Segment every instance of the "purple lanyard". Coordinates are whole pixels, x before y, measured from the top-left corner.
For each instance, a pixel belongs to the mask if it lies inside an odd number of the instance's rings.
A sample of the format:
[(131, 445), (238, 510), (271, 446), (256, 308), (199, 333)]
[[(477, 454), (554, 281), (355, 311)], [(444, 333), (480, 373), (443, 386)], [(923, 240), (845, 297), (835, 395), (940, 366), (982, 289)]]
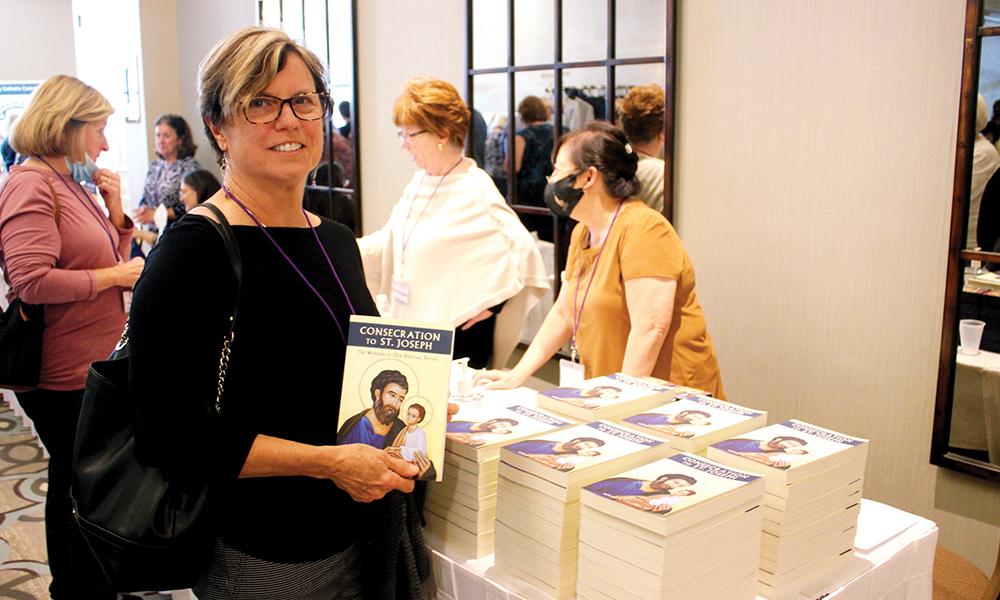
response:
[(432, 201), (438, 189), (448, 175), (461, 163), (465, 156), (463, 156), (443, 174), (441, 178), (436, 185), (425, 205), (422, 209), (410, 230), (408, 234), (404, 231), (411, 215), (414, 201), (421, 185), (426, 175), (426, 170), (422, 177), (411, 199), (411, 203), (408, 209), (407, 215), (403, 225), (403, 237), (401, 245), (401, 253), (400, 260), (401, 264), (405, 264), (405, 252), (410, 239), (420, 220), (426, 210)]
[(607, 242), (610, 237), (614, 224), (621, 209), (622, 203), (620, 202), (617, 207), (606, 234), (594, 262), (592, 270), (581, 302), (577, 305), (577, 298), (583, 274), (583, 267), (581, 266), (576, 287), (574, 291), (573, 310), (573, 334), (571, 346), (571, 360), (576, 363), (577, 347), (576, 342), (582, 316), (584, 306), (600, 259)]
[[(102, 213), (98, 210), (93, 201), (89, 201), (79, 196), (74, 188), (67, 183), (64, 177), (57, 171), (46, 161), (40, 157), (36, 157), (51, 170), (54, 172), (75, 198), (83, 204), (89, 214), (96, 219), (99, 225), (108, 237), (113, 253), (118, 263), (124, 262), (119, 252), (111, 233), (106, 225), (107, 220)], [(54, 203), (59, 199), (53, 198)], [(78, 184), (83, 190), (82, 185)]]
[[(224, 184), (223, 189), (226, 197), (235, 202), (250, 217), (288, 263), (320, 301), (329, 313), (346, 345), (347, 339), (343, 329), (330, 306), (320, 293), (271, 235), (264, 224), (238, 199), (231, 192)], [(345, 288), (325, 248), (322, 244), (303, 207), (302, 211), (309, 229), (313, 232), (315, 240), (327, 262), (344, 296), (352, 315), (357, 313)]]

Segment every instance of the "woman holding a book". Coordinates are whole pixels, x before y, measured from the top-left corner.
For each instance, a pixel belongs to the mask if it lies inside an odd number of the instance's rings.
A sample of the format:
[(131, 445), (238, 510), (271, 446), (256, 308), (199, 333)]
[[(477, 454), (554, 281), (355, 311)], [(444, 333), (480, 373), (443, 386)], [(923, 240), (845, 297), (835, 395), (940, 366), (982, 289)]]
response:
[[(209, 138), (223, 168), (223, 188), (176, 223), (156, 247), (136, 288), (130, 323), (130, 397), (136, 406), (136, 449), (141, 460), (177, 477), (207, 483), (215, 504), (216, 541), (195, 591), (201, 600), (247, 598), (356, 598), (400, 567), (361, 553), (366, 548), (389, 548), (385, 534), (395, 525), (406, 528), (402, 508), (414, 486), (416, 466), (365, 444), (335, 445), (349, 318), (352, 314), (376, 315), (376, 307), (366, 287), (353, 232), (302, 209), (303, 189), (323, 150), (323, 124), (330, 106), (323, 66), (313, 53), (276, 29), (248, 27), (233, 32), (205, 57), (199, 72), (200, 110)], [(231, 225), (243, 266), (240, 294), (223, 241), (210, 220), (218, 220), (206, 205), (218, 207)], [(238, 297), (235, 328), (218, 418), (212, 409), (219, 381), (220, 350)], [(424, 549), (404, 532), (386, 556), (413, 558), (419, 570)], [(199, 308), (176, 319), (177, 308), (197, 302)], [(164, 372), (183, 353), (186, 367)], [(380, 571), (370, 580), (361, 578), (369, 566)], [(412, 584), (400, 570), (399, 585)]]
[(495, 388), (518, 387), (569, 341), (574, 359), (580, 359), (587, 379), (619, 372), (635, 376), (651, 376), (708, 392), (719, 398), (724, 398), (719, 369), (705, 320), (695, 292), (695, 279), (692, 264), (674, 228), (663, 216), (636, 198), (639, 187), (636, 173), (639, 157), (621, 130), (598, 120), (561, 138), (557, 144), (555, 165), (545, 192), (546, 205), (556, 214), (579, 221), (571, 236), (564, 287), (524, 356), (511, 371), (487, 371), (479, 376)]

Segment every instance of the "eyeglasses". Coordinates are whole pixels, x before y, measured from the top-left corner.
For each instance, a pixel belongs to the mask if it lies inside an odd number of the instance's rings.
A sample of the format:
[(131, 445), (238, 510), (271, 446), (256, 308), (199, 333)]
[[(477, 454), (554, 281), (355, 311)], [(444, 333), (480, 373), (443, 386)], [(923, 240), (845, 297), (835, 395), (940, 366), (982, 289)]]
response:
[(428, 130), (420, 130), (415, 132), (409, 133), (402, 131), (397, 131), (397, 135), (399, 140), (401, 141), (405, 140), (409, 140), (417, 136), (428, 132)]
[(323, 92), (311, 92), (283, 99), (268, 95), (259, 95), (251, 99), (244, 108), (244, 114), (247, 121), (253, 124), (268, 124), (279, 119), (284, 105), (288, 104), (294, 116), (303, 121), (311, 121), (321, 119), (328, 111), (330, 102), (327, 94)]
[(549, 183), (554, 183), (558, 181), (562, 180), (568, 177), (577, 177), (587, 169), (579, 169), (577, 170), (568, 172), (560, 173), (553, 173), (546, 176), (546, 181)]

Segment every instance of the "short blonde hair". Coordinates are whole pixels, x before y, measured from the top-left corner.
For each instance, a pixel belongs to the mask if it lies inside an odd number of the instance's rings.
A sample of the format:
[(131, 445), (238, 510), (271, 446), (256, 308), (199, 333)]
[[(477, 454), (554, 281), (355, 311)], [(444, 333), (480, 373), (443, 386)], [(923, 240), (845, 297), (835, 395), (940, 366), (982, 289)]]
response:
[(665, 94), (663, 88), (655, 84), (636, 86), (630, 89), (619, 105), (619, 120), (622, 128), (630, 140), (636, 143), (644, 143), (654, 139), (664, 131)]
[(454, 144), (461, 147), (467, 134), (471, 117), (471, 112), (454, 87), (447, 82), (438, 79), (418, 77), (410, 80), (404, 85), (403, 92), (395, 101), (393, 107), (393, 122), (398, 127), (409, 125), (425, 129), (440, 137), (446, 137)]
[(200, 111), (207, 136), (220, 159), (223, 154), (211, 132), (209, 124), (219, 127), (224, 124), (231, 123), (250, 99), (262, 92), (284, 66), (289, 52), (294, 52), (302, 59), (312, 76), (317, 92), (326, 93), (325, 68), (315, 54), (293, 40), (283, 31), (271, 28), (251, 26), (238, 29), (222, 40), (208, 53), (199, 66), (198, 90)]
[(43, 82), (33, 93), (27, 107), (15, 124), (10, 137), (10, 144), (14, 150), (21, 154), (33, 156), (67, 156), (78, 161), (84, 154), (82, 128), (85, 124), (98, 121), (107, 117), (113, 112), (113, 108), (106, 98), (94, 88), (71, 76), (56, 75)]

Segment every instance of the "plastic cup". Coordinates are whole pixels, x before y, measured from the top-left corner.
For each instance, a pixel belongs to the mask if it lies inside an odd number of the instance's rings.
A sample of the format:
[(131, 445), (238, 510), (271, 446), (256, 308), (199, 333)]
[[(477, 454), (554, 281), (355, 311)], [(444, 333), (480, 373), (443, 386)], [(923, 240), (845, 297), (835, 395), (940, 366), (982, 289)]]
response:
[(974, 355), (979, 354), (979, 349), (985, 325), (984, 321), (971, 319), (962, 319), (959, 323), (960, 344), (959, 353), (967, 355)]

